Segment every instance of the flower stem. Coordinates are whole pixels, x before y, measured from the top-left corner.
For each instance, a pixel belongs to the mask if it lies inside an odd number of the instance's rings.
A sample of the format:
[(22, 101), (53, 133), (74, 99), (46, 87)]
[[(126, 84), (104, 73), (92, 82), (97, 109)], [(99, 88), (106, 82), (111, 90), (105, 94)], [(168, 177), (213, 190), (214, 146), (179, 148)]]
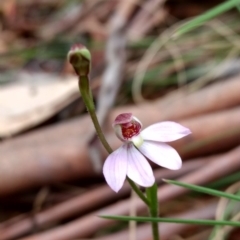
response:
[(144, 203), (149, 207), (150, 202), (149, 201), (142, 192), (137, 186), (131, 179), (127, 177), (127, 179), (130, 185), (135, 192)]
[[(86, 84), (89, 82), (88, 76), (79, 76), (79, 88), (82, 98), (87, 109), (89, 113), (95, 128), (97, 134), (101, 142), (108, 153), (111, 154), (113, 151), (106, 139), (103, 133), (96, 114), (95, 110), (95, 106), (92, 97), (91, 90), (89, 89), (89, 85)], [(135, 192), (142, 201), (148, 206), (149, 206), (149, 201), (147, 198), (132, 180), (127, 177), (127, 179), (130, 185)]]
[[(146, 189), (147, 197), (150, 203), (148, 206), (149, 206), (149, 213), (151, 217), (158, 217), (159, 212), (159, 208), (157, 194), (157, 186), (155, 183), (153, 186)], [(153, 240), (160, 240), (159, 230), (158, 227), (158, 223), (156, 222), (152, 222), (151, 224), (152, 228)]]
[(89, 113), (95, 128), (97, 134), (102, 144), (109, 154), (112, 153), (112, 150), (105, 137), (101, 129), (98, 119), (96, 115), (94, 103), (92, 97), (91, 92), (87, 87), (86, 89), (85, 83), (89, 81), (88, 78), (88, 76), (82, 76), (80, 77), (79, 78), (79, 88), (82, 98), (87, 109)]

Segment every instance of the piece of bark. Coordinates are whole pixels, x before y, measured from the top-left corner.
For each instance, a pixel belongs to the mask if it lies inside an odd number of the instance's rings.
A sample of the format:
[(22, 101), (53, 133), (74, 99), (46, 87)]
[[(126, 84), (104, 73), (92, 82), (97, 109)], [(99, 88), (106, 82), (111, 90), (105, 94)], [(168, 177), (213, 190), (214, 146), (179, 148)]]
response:
[[(125, 183), (121, 191), (117, 194), (110, 189), (108, 185), (104, 185), (97, 187), (97, 188), (85, 193), (58, 204), (48, 209), (42, 211), (32, 216), (27, 215), (23, 216), (22, 214), (19, 218), (14, 217), (14, 218), (0, 224), (0, 233), (1, 239), (7, 240), (14, 239), (30, 232), (36, 229), (42, 229), (47, 226), (61, 221), (67, 218), (78, 216), (82, 214), (102, 206), (125, 196), (130, 193), (130, 187), (128, 183)], [(162, 178), (170, 178), (172, 179), (183, 175), (199, 168), (203, 166), (206, 162), (202, 158), (197, 160), (187, 162), (179, 171), (173, 171), (165, 169), (159, 169), (154, 172), (156, 179), (156, 183), (162, 183)]]
[(87, 16), (93, 14), (94, 16), (94, 12), (96, 9), (97, 4), (101, 1), (97, 0), (90, 4), (88, 2), (80, 3), (78, 2), (74, 3), (74, 2), (69, 6), (68, 7), (67, 12), (66, 10), (62, 10), (61, 12), (56, 15), (52, 17), (51, 21), (47, 21), (44, 25), (39, 28), (37, 32), (37, 35), (43, 39), (50, 41), (52, 39), (57, 35), (66, 31), (69, 31), (76, 26), (79, 22), (84, 20)]
[[(145, 34), (150, 31), (151, 27), (155, 27), (148, 22), (152, 22), (152, 18), (157, 10), (162, 9), (165, 2), (165, 0), (151, 0), (145, 2), (136, 15), (133, 19), (128, 30), (128, 34), (129, 38), (136, 41), (144, 37)], [(163, 10), (161, 12), (161, 14), (165, 16), (162, 18), (163, 20), (166, 16), (166, 12)]]
[[(199, 208), (195, 208), (188, 210), (185, 212), (175, 215), (169, 216), (169, 218), (190, 219), (210, 219), (214, 218), (217, 205), (217, 201), (215, 199), (215, 201), (205, 204)], [(167, 240), (175, 235), (178, 235), (187, 231), (194, 229), (195, 227), (199, 225), (190, 224), (186, 224), (166, 223), (160, 223), (159, 226), (159, 230), (161, 238), (161, 240)], [(136, 239), (139, 240), (151, 240), (152, 231), (150, 223), (146, 224), (144, 224), (137, 227), (136, 232)], [(111, 239), (118, 240), (127, 239), (128, 235), (128, 230), (125, 230), (114, 234), (108, 235), (102, 238), (98, 238), (98, 240), (113, 240)]]
[(192, 130), (192, 134), (187, 137), (175, 142), (171, 144), (175, 147), (184, 158), (188, 158), (194, 156), (199, 156), (226, 151), (233, 147), (238, 146), (240, 142), (240, 122), (237, 120), (240, 119), (240, 107), (232, 109), (200, 116), (192, 119), (187, 119), (179, 122), (186, 126)]
[[(0, 187), (0, 195), (5, 195), (28, 188), (50, 184), (55, 182), (64, 181), (91, 176), (95, 174), (88, 156), (87, 145), (89, 134), (94, 130), (88, 115), (67, 122), (48, 127), (11, 139), (4, 141), (0, 146), (0, 174), (1, 178)], [(164, 99), (138, 106), (130, 106), (117, 108), (111, 112), (109, 119), (109, 127), (117, 114), (124, 112), (131, 112), (141, 120), (145, 126), (164, 120), (176, 120), (224, 109), (240, 104), (240, 95), (238, 90), (240, 86), (239, 76), (228, 81), (214, 84), (209, 87), (173, 102), (169, 105)], [(210, 153), (212, 148), (217, 151), (220, 145), (224, 148), (229, 148), (239, 144), (239, 120), (239, 108), (235, 109), (208, 115), (184, 121), (182, 123), (191, 129), (194, 134), (176, 143), (179, 150), (183, 157), (193, 157), (203, 153)], [(111, 145), (114, 149), (121, 144), (112, 132), (107, 136)], [(207, 140), (209, 136), (216, 139), (211, 146), (202, 145), (201, 140)], [(216, 138), (216, 134), (225, 133), (229, 134), (228, 139), (223, 136), (219, 139)], [(186, 147), (182, 150), (183, 144), (190, 143), (190, 147)], [(200, 144), (199, 149), (197, 144)]]
[[(97, 211), (91, 213), (73, 221), (66, 224), (45, 232), (37, 234), (22, 239), (25, 240), (65, 240), (77, 238), (85, 238), (91, 236), (102, 228), (111, 226), (116, 222), (109, 219), (102, 219), (98, 216), (105, 215), (128, 215), (130, 208), (129, 200), (123, 200)], [(233, 150), (227, 153), (217, 156), (207, 157), (206, 160), (213, 160), (208, 164), (207, 164), (198, 170), (194, 171), (177, 180), (188, 183), (200, 185), (205, 184), (211, 181), (224, 176), (240, 169), (240, 147), (238, 147)], [(158, 200), (161, 202), (165, 202), (175, 198), (189, 191), (188, 189), (179, 187), (174, 185), (168, 185), (166, 184), (158, 189)], [(138, 214), (146, 210), (146, 206), (144, 204), (140, 199), (136, 199), (135, 203)]]

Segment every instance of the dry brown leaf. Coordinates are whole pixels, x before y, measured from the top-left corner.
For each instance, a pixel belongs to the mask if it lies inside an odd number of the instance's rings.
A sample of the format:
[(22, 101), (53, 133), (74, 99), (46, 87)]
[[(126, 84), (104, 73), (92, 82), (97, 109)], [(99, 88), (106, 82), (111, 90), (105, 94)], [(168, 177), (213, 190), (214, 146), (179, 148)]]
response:
[(78, 86), (75, 76), (70, 76), (64, 77), (50, 74), (36, 73), (30, 74), (25, 72), (17, 73), (18, 80), (6, 85), (3, 85), (0, 89), (0, 137), (7, 137), (37, 125), (55, 114), (60, 110), (79, 97)]

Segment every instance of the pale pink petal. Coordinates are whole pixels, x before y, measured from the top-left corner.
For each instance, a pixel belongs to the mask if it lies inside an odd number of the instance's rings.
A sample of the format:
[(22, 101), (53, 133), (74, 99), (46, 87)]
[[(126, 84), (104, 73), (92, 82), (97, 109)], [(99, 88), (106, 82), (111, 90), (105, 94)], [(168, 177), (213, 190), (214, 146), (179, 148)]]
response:
[(190, 134), (191, 134), (191, 131), (187, 128), (175, 122), (167, 121), (163, 122), (162, 122), (151, 125), (145, 129), (141, 132), (141, 136), (142, 136), (144, 140), (148, 140), (164, 142), (169, 142), (174, 141)]
[(109, 155), (105, 162), (104, 163), (103, 169), (103, 173), (108, 184), (115, 192), (118, 192), (122, 186), (126, 177), (127, 171), (128, 160), (127, 157), (128, 157), (127, 152), (127, 147), (125, 144)]
[(131, 144), (129, 144), (128, 147), (128, 165), (127, 174), (129, 178), (141, 186), (148, 187), (152, 186), (154, 184), (155, 180), (152, 169), (150, 165), (144, 156)]
[(180, 169), (182, 165), (182, 161), (179, 155), (175, 149), (168, 145), (164, 143), (149, 141), (144, 141), (144, 142), (138, 149), (150, 160), (161, 166), (169, 169), (174, 170)]

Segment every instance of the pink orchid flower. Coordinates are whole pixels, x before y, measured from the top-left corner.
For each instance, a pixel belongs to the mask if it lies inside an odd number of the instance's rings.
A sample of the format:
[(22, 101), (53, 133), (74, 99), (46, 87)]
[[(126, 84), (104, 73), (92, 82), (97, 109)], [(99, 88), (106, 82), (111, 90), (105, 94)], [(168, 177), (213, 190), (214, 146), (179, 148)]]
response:
[(182, 161), (179, 155), (175, 149), (163, 142), (169, 142), (174, 141), (190, 134), (191, 132), (189, 129), (175, 122), (167, 121), (154, 124), (141, 131), (142, 125), (140, 121), (130, 113), (124, 113), (119, 115), (118, 115), (113, 124), (113, 127), (118, 138), (123, 142), (122, 146), (109, 155), (104, 164), (103, 169), (103, 173), (108, 184), (117, 193), (121, 188), (126, 177), (127, 176), (139, 185), (145, 187), (149, 187), (154, 184), (155, 180), (151, 166), (143, 155), (144, 155), (150, 160), (163, 167), (174, 170), (180, 169), (182, 165)]

